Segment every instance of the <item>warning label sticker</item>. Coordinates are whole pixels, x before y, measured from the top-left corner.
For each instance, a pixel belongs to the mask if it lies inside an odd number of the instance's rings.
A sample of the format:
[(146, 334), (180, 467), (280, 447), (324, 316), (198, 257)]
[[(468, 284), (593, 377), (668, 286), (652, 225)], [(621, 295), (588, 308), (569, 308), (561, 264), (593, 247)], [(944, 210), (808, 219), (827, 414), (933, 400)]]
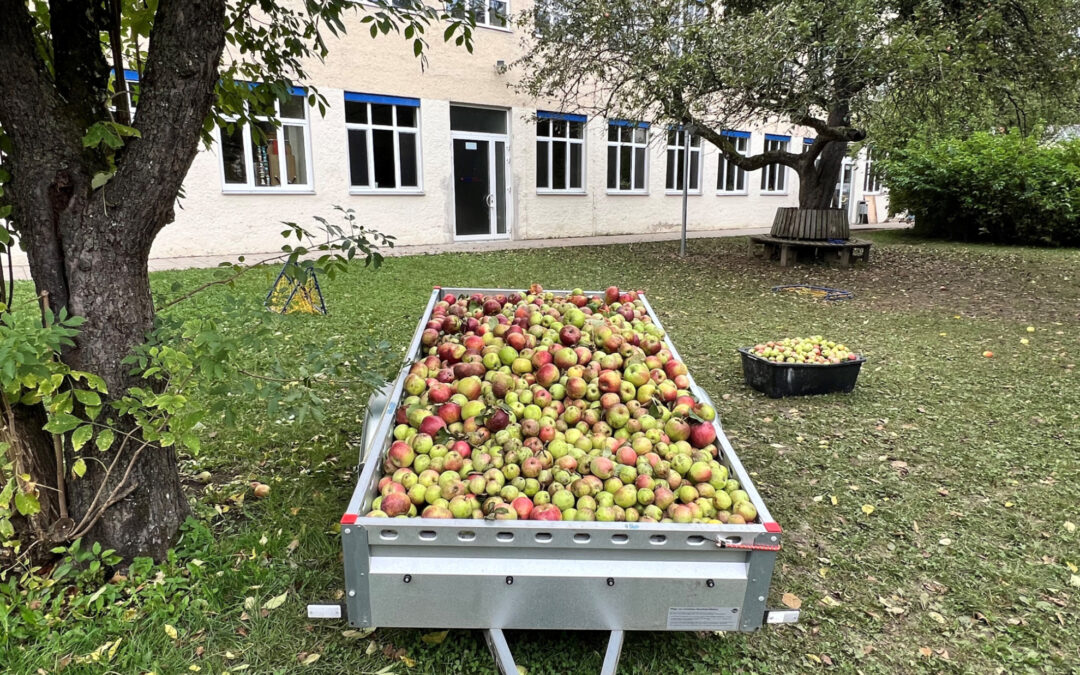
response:
[(707, 607), (672, 607), (668, 609), (667, 630), (737, 630), (739, 616), (737, 608)]

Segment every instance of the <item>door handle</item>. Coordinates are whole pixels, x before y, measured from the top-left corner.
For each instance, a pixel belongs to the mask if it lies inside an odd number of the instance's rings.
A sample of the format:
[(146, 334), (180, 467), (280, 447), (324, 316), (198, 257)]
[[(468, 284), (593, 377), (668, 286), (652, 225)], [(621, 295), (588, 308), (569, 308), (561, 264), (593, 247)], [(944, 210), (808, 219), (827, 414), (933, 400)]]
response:
[(495, 199), (495, 195), (491, 194), (488, 194), (485, 198), (485, 202), (488, 207), (492, 207), (494, 205)]

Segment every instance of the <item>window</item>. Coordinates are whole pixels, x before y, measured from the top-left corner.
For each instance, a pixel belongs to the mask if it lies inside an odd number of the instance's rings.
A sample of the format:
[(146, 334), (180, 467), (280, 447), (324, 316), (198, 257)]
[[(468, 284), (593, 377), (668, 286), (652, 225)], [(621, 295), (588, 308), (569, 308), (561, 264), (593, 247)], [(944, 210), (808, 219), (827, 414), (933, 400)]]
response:
[(534, 19), (535, 31), (537, 35), (544, 35), (559, 27), (569, 20), (569, 13), (560, 0), (537, 0), (534, 6)]
[[(128, 124), (133, 124), (139, 94), (140, 80), (138, 72), (130, 69), (123, 70), (127, 98), (132, 119)], [(117, 110), (115, 103), (115, 97), (120, 96), (116, 91), (118, 88), (115, 81), (115, 69), (109, 75), (114, 79), (111, 83), (114, 99), (110, 105), (110, 111), (115, 114)]]
[[(787, 168), (784, 164), (774, 163), (766, 166), (762, 169), (760, 190), (764, 193), (786, 194), (786, 180)], [(764, 152), (781, 151), (787, 148), (790, 140), (789, 136), (766, 134)]]
[(536, 183), (538, 191), (551, 192), (584, 192), (584, 132), (586, 117), (582, 115), (571, 115), (539, 111), (537, 114)]
[(680, 129), (669, 129), (667, 141), (667, 160), (666, 191), (682, 193), (685, 167), (685, 153), (688, 135), (690, 152), (689, 163), (689, 173), (690, 177), (688, 191), (700, 194), (701, 188), (700, 171), (702, 150), (701, 143), (701, 138)]
[(371, 192), (417, 192), (421, 191), (420, 170), (419, 115), (419, 99), (344, 92), (350, 175), (350, 184), (354, 191)]
[(607, 150), (607, 189), (613, 192), (646, 194), (648, 123), (615, 120), (609, 122)]
[(484, 108), (452, 105), (450, 109), (450, 128), (454, 131), (462, 131), (497, 134), (503, 135), (507, 133), (507, 111), (503, 109)]
[(881, 192), (882, 187), (880, 177), (874, 166), (872, 155), (872, 151), (868, 148), (866, 154), (864, 173), (864, 187), (863, 192), (867, 194), (875, 194)]
[(304, 90), (294, 87), (288, 99), (275, 103), (280, 125), (276, 125), (268, 118), (256, 117), (254, 130), (246, 124), (235, 124), (219, 128), (219, 142), (224, 192), (242, 192), (251, 191), (284, 192), (308, 191), (312, 189), (308, 112)]
[(470, 13), (474, 16), (475, 22), (478, 26), (485, 26), (503, 29), (508, 29), (509, 3), (503, 0), (451, 0), (445, 4), (448, 12), (454, 17), (463, 18)]
[[(746, 171), (729, 162), (721, 152), (719, 156), (719, 167), (717, 185), (717, 193), (728, 194), (747, 194)], [(746, 132), (725, 130), (721, 133), (730, 140), (740, 154), (746, 155), (749, 150), (750, 133)]]
[(674, 55), (683, 57), (686, 45), (693, 47), (694, 42), (693, 33), (699, 31), (699, 27), (708, 16), (708, 7), (705, 0), (684, 0), (681, 7), (676, 8), (674, 17), (672, 21), (673, 34), (669, 41), (669, 48)]

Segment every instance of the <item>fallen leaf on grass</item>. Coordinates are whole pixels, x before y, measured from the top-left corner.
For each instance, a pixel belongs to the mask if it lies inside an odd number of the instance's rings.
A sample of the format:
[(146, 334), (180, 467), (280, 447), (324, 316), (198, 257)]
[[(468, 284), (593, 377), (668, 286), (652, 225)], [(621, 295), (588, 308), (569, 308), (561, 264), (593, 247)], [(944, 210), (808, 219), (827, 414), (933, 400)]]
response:
[(796, 610), (801, 608), (802, 604), (801, 598), (791, 593), (783, 593), (782, 600), (783, 604), (791, 609)]
[(164, 624), (164, 631), (170, 638), (174, 640), (178, 639), (178, 633), (177, 629), (173, 626), (169, 624)]
[(448, 634), (448, 630), (446, 630), (424, 634), (421, 639), (424, 643), (437, 645), (443, 643)]
[(377, 644), (374, 640), (370, 641), (364, 653), (369, 656), (375, 653), (379, 649)]
[(928, 647), (920, 647), (919, 654), (924, 657), (929, 658), (932, 654), (932, 650)]
[(937, 622), (937, 623), (942, 624), (946, 623), (946, 619), (939, 613), (935, 611), (931, 611), (927, 614), (931, 617), (930, 618)]
[(1069, 521), (1064, 521), (1064, 527), (1067, 532), (1072, 533), (1076, 531), (1076, 525)]
[(869, 515), (873, 513), (875, 509), (874, 505), (864, 504), (861, 508), (864, 514)]
[(319, 660), (321, 655), (318, 653), (313, 653), (306, 656), (301, 662), (302, 665), (309, 665), (313, 664)]
[(286, 601), (288, 594), (288, 590), (286, 592), (267, 601), (264, 605), (264, 609), (268, 610), (272, 610), (277, 608), (281, 606)]
[(1070, 585), (1076, 587), (1080, 587), (1080, 575), (1072, 574), (1070, 578)]
[(349, 639), (361, 639), (369, 636), (376, 631), (376, 627), (370, 627), (359, 630), (352, 629), (343, 631), (342, 635)]
[(820, 603), (828, 607), (839, 607), (842, 603), (831, 596), (824, 596), (820, 599)]
[(949, 546), (953, 543), (951, 539), (946, 537), (939, 540), (939, 544), (943, 546)]

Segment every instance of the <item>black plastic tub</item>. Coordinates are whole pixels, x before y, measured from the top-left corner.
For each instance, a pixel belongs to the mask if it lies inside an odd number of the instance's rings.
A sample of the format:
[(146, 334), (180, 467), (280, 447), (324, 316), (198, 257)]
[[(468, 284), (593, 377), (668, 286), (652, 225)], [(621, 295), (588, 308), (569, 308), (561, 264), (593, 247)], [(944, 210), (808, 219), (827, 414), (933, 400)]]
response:
[(772, 398), (833, 393), (849, 393), (854, 389), (861, 367), (865, 360), (861, 355), (858, 359), (832, 364), (778, 363), (757, 356), (748, 348), (740, 348), (744, 375), (746, 384)]

